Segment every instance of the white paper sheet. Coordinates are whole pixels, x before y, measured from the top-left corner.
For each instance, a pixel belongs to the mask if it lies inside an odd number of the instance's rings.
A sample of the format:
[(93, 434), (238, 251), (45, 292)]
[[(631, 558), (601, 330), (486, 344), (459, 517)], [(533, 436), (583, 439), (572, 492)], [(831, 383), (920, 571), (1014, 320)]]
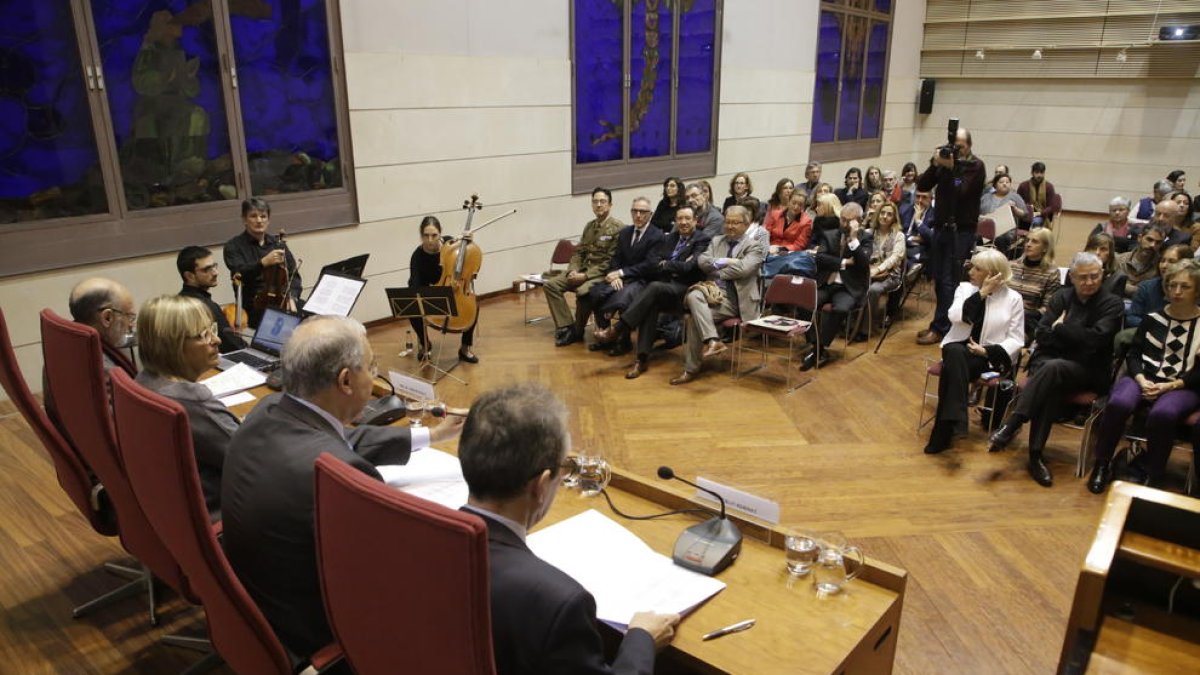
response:
[(685, 614), (726, 587), (717, 579), (699, 574), (675, 565), (669, 557), (657, 553), (629, 530), (593, 509), (531, 534), (526, 542), (534, 553), (571, 576), (587, 589), (596, 598), (598, 618), (619, 628), (626, 627), (633, 614), (639, 611)]
[(239, 363), (232, 367), (200, 382), (209, 388), (215, 398), (221, 398), (247, 390), (266, 383), (267, 376), (245, 364)]
[(219, 401), (227, 407), (231, 408), (236, 406), (256, 400), (256, 397), (248, 392), (243, 392), (219, 398)]
[(329, 274), (325, 274), (320, 277), (316, 286), (304, 304), (303, 309), (307, 312), (320, 315), (348, 316), (356, 301), (366, 281)]
[(387, 484), (419, 497), (423, 498), (456, 510), (467, 502), (468, 491), (458, 458), (442, 451), (431, 448), (426, 448), (412, 453), (407, 465), (382, 465), (376, 467)]

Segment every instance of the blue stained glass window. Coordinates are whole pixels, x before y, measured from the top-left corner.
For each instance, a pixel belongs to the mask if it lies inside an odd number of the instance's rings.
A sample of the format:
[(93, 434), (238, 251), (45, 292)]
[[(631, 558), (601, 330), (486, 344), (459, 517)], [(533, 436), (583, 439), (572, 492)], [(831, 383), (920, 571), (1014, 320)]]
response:
[(329, 46), (325, 0), (275, 0), (258, 6), (247, 5), (248, 13), (232, 12), (231, 25), (239, 85), (239, 93), (252, 190), (256, 194), (270, 194), (336, 187), (342, 185), (333, 77)]
[(68, 2), (32, 2), (28, 0), (2, 0), (0, 6), (4, 29), (0, 30), (0, 224), (107, 212), (108, 208), (72, 18)]
[(237, 198), (210, 0), (91, 0), (91, 5), (98, 39), (125, 194), (129, 208), (136, 209)]
[(660, 0), (644, 0), (634, 4), (632, 9), (630, 66), (631, 82), (628, 118), (630, 126), (630, 157), (654, 157), (668, 155), (670, 151), (672, 48), (672, 14), (667, 2)]
[(888, 44), (888, 24), (879, 22), (873, 22), (870, 29), (867, 56), (865, 86), (862, 105), (863, 109), (862, 119), (861, 138), (879, 138), (882, 124), (882, 110), (884, 93), (884, 82)]
[(814, 105), (812, 127), (812, 142), (829, 142), (835, 140), (836, 121), (838, 106), (838, 83), (841, 64), (842, 34), (841, 15), (823, 11), (820, 16), (815, 78)]
[(892, 0), (875, 0), (875, 10), (879, 12), (890, 14), (892, 5)]
[(623, 40), (624, 20), (622, 7), (611, 0), (575, 0), (575, 103), (576, 163), (585, 163), (618, 160), (623, 157), (622, 114), (624, 49)]
[(680, 16), (678, 74), (676, 131), (676, 153), (683, 154), (710, 151), (712, 146), (712, 104), (714, 85), (714, 64), (716, 44), (716, 15), (715, 0), (695, 0), (689, 9)]
[(858, 138), (860, 103), (864, 77), (865, 39), (866, 19), (858, 16), (848, 16), (844, 18), (845, 26), (844, 56), (842, 67), (840, 106), (838, 117), (838, 140), (852, 140)]

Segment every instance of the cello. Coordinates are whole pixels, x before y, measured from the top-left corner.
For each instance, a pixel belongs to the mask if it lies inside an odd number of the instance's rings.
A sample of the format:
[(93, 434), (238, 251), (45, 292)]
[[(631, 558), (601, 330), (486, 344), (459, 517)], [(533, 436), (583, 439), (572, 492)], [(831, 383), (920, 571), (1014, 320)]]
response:
[(462, 333), (475, 325), (478, 317), (478, 307), (473, 284), (482, 264), (483, 252), (470, 238), (472, 221), (474, 213), (482, 208), (478, 195), (472, 194), (470, 198), (464, 201), (462, 208), (467, 211), (467, 217), (462, 236), (453, 242), (442, 247), (441, 258), (442, 275), (436, 286), (452, 288), (457, 314), (453, 316), (432, 318), (430, 323), (443, 332)]

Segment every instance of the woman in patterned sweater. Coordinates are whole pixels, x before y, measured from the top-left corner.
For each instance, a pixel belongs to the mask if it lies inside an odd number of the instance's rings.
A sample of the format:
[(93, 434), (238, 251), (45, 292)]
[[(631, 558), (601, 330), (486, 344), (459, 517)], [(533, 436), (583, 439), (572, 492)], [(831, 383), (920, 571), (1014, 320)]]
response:
[(1027, 343), (1032, 340), (1038, 324), (1052, 297), (1060, 289), (1061, 279), (1059, 270), (1054, 264), (1054, 254), (1050, 228), (1043, 228), (1029, 232), (1024, 248), (1024, 255), (1010, 263), (1013, 275), (1007, 286), (1022, 295), (1025, 309), (1025, 335)]
[(1149, 405), (1146, 423), (1147, 451), (1129, 466), (1144, 483), (1153, 484), (1160, 480), (1172, 447), (1179, 423), (1200, 406), (1200, 370), (1197, 365), (1200, 348), (1200, 308), (1196, 305), (1200, 290), (1200, 265), (1193, 260), (1184, 260), (1170, 267), (1164, 279), (1169, 305), (1146, 317), (1139, 327), (1126, 360), (1128, 372), (1113, 388), (1098, 425), (1094, 467), (1087, 488), (1096, 495), (1104, 492), (1112, 478), (1111, 458), (1131, 414), (1144, 403)]

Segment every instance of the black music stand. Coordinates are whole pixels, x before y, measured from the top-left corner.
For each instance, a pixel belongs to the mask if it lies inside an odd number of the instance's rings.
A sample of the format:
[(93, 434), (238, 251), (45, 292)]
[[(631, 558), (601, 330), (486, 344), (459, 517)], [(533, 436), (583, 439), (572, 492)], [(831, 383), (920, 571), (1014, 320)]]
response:
[[(430, 340), (430, 317), (456, 317), (457, 311), (453, 288), (441, 286), (431, 286), (412, 288), (389, 288), (385, 289), (391, 311), (394, 318), (421, 318), (425, 328), (425, 338)], [(437, 338), (437, 357), (432, 349), (426, 351), (419, 366), (420, 370), (431, 368), (435, 374), (431, 381), (435, 384), (446, 376), (466, 386), (467, 381), (450, 374), (461, 362), (457, 359), (447, 367), (443, 367), (443, 363), (440, 358), (446, 335), (440, 331), (436, 331), (443, 334)]]

